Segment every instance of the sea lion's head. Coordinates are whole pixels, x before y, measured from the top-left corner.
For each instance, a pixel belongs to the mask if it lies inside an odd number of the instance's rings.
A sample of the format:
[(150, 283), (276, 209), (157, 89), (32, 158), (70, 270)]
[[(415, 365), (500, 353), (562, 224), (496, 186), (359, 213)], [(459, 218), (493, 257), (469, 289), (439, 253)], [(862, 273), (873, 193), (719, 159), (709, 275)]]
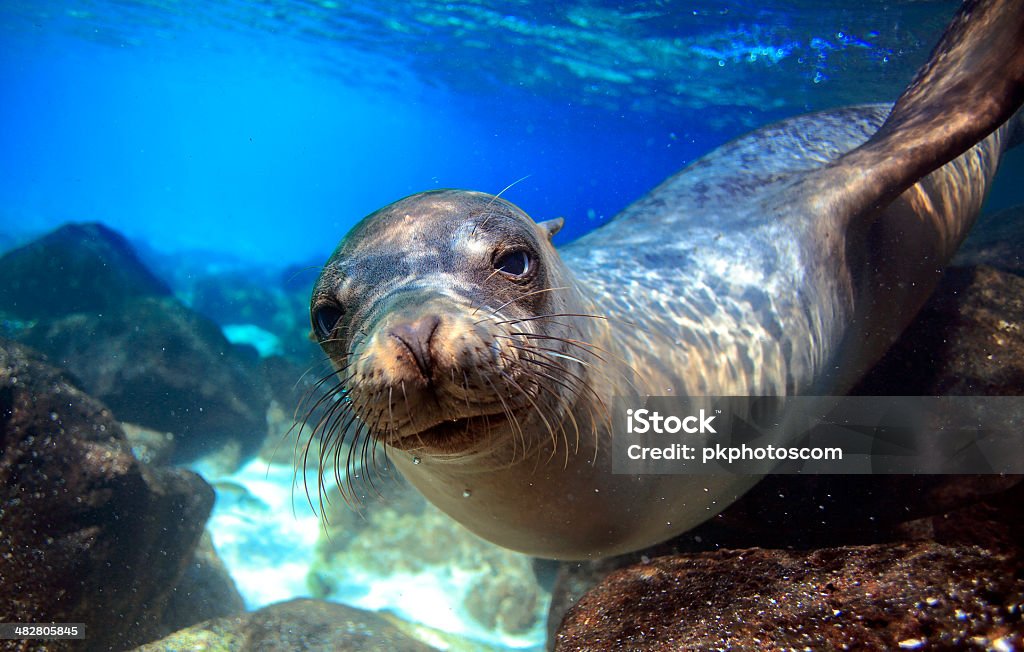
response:
[(485, 454), (506, 465), (538, 445), (570, 444), (582, 434), (567, 423), (573, 406), (586, 389), (586, 349), (578, 324), (579, 301), (570, 275), (550, 242), (562, 224), (561, 219), (538, 223), (508, 201), (484, 193), (442, 190), (411, 195), (367, 216), (346, 235), (325, 266), (313, 290), (310, 309), (313, 334), (336, 368), (331, 381), (338, 406), (327, 429), (338, 436), (367, 437), (419, 458), (456, 460)]

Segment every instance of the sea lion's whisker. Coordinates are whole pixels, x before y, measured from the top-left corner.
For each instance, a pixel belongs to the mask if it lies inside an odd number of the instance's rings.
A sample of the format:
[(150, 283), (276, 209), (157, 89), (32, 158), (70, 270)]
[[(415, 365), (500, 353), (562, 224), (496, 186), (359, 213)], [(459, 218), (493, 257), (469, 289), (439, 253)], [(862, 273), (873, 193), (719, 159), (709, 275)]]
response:
[[(370, 437), (370, 460), (371, 466), (376, 472), (377, 466), (376, 456), (378, 448), (381, 444), (382, 438), (374, 437)], [(387, 452), (387, 447), (383, 446), (380, 450), (382, 451), (383, 459), (383, 471), (378, 472), (382, 482), (386, 482), (390, 478), (394, 478), (390, 474), (385, 477), (384, 472), (389, 472), (391, 469)], [(378, 499), (384, 500), (383, 494), (378, 494)], [(382, 435), (386, 437), (388, 433), (387, 428)]]
[[(581, 399), (581, 403), (586, 406), (589, 414), (591, 426), (591, 433), (594, 438), (594, 446), (599, 440), (599, 433), (598, 426), (603, 421), (611, 431), (612, 421), (611, 413), (602, 397), (584, 381), (580, 380), (578, 385), (569, 384), (549, 374), (541, 372), (536, 372), (565, 388)], [(590, 401), (584, 400), (580, 392), (583, 387), (597, 400), (604, 417), (599, 419), (595, 413), (594, 406)], [(562, 371), (574, 379), (579, 380), (579, 377), (566, 371), (557, 365), (549, 364), (533, 358), (529, 363), (545, 368)], [(579, 438), (577, 438), (576, 453), (579, 449)]]
[[(474, 315), (492, 298), (496, 297), (499, 292), (507, 290), (507, 288), (503, 286), (498, 286), (481, 299), (478, 304), (470, 313), (470, 318)], [(489, 281), (500, 273), (500, 270), (494, 269), (479, 285), (481, 288), (487, 285)]]
[(541, 359), (543, 355), (538, 358), (534, 358), (524, 359), (524, 362), (530, 364), (550, 370), (554, 372), (563, 374), (577, 383), (573, 385), (565, 383), (560, 379), (552, 377), (554, 381), (559, 383), (574, 393), (581, 400), (586, 398), (580, 394), (580, 388), (585, 388), (597, 400), (603, 405), (603, 400), (584, 378), (561, 366)]
[[(362, 503), (354, 482), (354, 477), (358, 468), (353, 457), (357, 442), (362, 435), (361, 430), (365, 422), (358, 420), (357, 416), (353, 411), (352, 418), (345, 422), (344, 429), (346, 433), (356, 424), (351, 434), (351, 440), (347, 447), (339, 446), (332, 451), (332, 459), (334, 479), (340, 493), (347, 504), (351, 505), (356, 504), (361, 505)], [(344, 478), (340, 477), (342, 468), (345, 472)], [(344, 465), (342, 461), (342, 453), (344, 453)]]
[[(578, 383), (577, 387), (589, 393), (597, 402), (605, 416), (601, 421), (605, 423), (611, 431), (612, 425), (611, 411), (604, 399), (592, 386), (585, 377), (574, 372), (563, 366), (550, 361), (540, 359), (536, 357), (527, 358), (531, 364), (547, 368), (554, 372), (562, 374), (572, 379)], [(552, 351), (545, 351), (541, 357), (552, 355)], [(592, 410), (592, 406), (589, 401), (583, 401)], [(598, 422), (594, 420), (595, 428)], [(597, 433), (595, 429), (595, 440), (597, 437)], [(522, 348), (516, 345), (512, 345), (518, 348)], [(582, 361), (578, 361), (583, 365)]]
[[(604, 400), (585, 378), (560, 365), (556, 364), (536, 358), (524, 358), (532, 364), (550, 369), (554, 372), (562, 373), (578, 382), (578, 388), (584, 389), (590, 393), (601, 407), (603, 412), (607, 415), (607, 419), (606, 423), (611, 427), (611, 412)], [(580, 396), (581, 400), (584, 397)]]
[(549, 318), (562, 317), (577, 317), (597, 319), (620, 325), (624, 327), (655, 336), (662, 340), (668, 339), (664, 334), (653, 331), (650, 327), (632, 320), (609, 315), (592, 313), (550, 313), (552, 314), (537, 315), (530, 317), (512, 320), (510, 321), (523, 321), (544, 320)]
[(494, 322), (498, 325), (510, 324), (541, 320), (560, 317), (573, 317), (590, 318), (608, 321), (610, 320), (609, 316), (583, 313), (552, 313), (550, 314), (534, 315), (534, 316), (518, 318)]
[[(493, 394), (498, 400), (502, 407), (502, 411), (512, 428), (512, 459), (510, 463), (514, 463), (516, 452), (517, 440), (522, 439), (525, 451), (525, 435), (513, 411), (507, 403), (501, 393), (489, 378), (478, 371), (478, 374), (491, 389)], [(472, 411), (469, 395), (469, 380), (464, 368), (463, 375), (467, 410), (467, 414)], [(489, 415), (485, 413), (483, 417), (485, 427), (485, 431), (489, 436), (492, 428)], [(469, 421), (467, 418), (467, 429), (469, 425)]]
[(297, 270), (289, 277), (286, 283), (290, 283), (296, 279), (299, 275), (305, 272), (312, 270), (322, 271), (326, 267), (322, 266), (310, 265), (305, 267), (304, 267)]
[[(308, 449), (313, 440), (318, 437), (316, 433), (320, 432), (321, 447), (330, 443), (330, 433), (326, 426), (327, 422), (335, 412), (340, 409), (344, 410), (346, 402), (344, 395), (344, 384), (339, 382), (336, 386), (324, 394), (309, 410), (299, 426), (296, 438), (296, 448), (293, 452), (293, 460), (302, 437), (302, 432), (308, 424), (309, 419), (317, 409), (326, 402), (330, 402), (330, 406), (322, 413), (310, 430), (308, 439), (303, 454), (304, 460), (308, 454)], [(302, 468), (305, 469), (305, 462)]]
[[(293, 384), (291, 388), (293, 391), (297, 389), (305, 378), (314, 372), (314, 366), (309, 366), (300, 376)], [(332, 369), (332, 375), (338, 370)]]
[[(575, 441), (575, 451), (578, 451), (581, 435), (579, 425), (573, 413), (574, 404), (565, 397), (556, 392), (545, 384), (541, 382), (535, 382), (536, 386), (548, 393), (555, 399), (556, 403), (563, 405), (565, 408), (564, 413), (572, 423), (576, 434)], [(564, 387), (573, 394), (579, 397), (575, 389), (548, 374), (531, 369), (528, 373), (537, 375), (548, 379)], [(565, 439), (566, 449), (565, 469), (568, 465), (570, 452), (568, 439), (567, 435)], [(560, 429), (565, 435), (563, 419)]]
[(549, 355), (577, 363), (589, 368), (593, 368), (593, 365), (586, 361), (567, 353), (547, 347), (543, 347), (531, 344), (527, 346), (512, 344), (508, 345), (526, 351), (542, 351)]
[[(342, 441), (338, 441), (336, 446), (331, 447), (329, 454), (322, 457), (318, 477), (322, 494), (327, 492), (326, 478), (332, 478), (335, 486), (346, 505), (356, 506), (361, 504), (351, 485), (351, 480), (354, 470), (350, 465), (350, 458), (353, 445), (353, 441), (348, 441), (347, 447)], [(350, 434), (353, 439), (359, 436), (357, 430), (351, 430), (353, 425), (357, 423), (355, 411), (346, 415), (339, 425), (342, 433), (339, 437), (343, 440), (348, 439)], [(329, 459), (331, 469), (330, 475), (324, 473)], [(345, 457), (344, 465), (342, 461), (343, 453)]]
[(350, 404), (338, 404), (342, 407), (337, 410), (328, 423), (324, 425), (325, 432), (321, 440), (321, 449), (317, 469), (318, 494), (322, 496), (326, 493), (326, 486), (324, 482), (326, 468), (329, 461), (333, 463), (332, 473), (343, 499), (347, 503), (349, 502), (343, 489), (341, 470), (339, 463), (342, 451), (346, 448), (345, 444), (350, 427), (357, 417), (356, 413)]
[(585, 350), (599, 359), (604, 362), (608, 361), (597, 352), (609, 354), (608, 350), (596, 344), (581, 340), (540, 333), (536, 333), (513, 331), (509, 332), (514, 335), (520, 335), (528, 339), (538, 339), (559, 341), (568, 345), (580, 348)]
[(553, 447), (557, 446), (557, 437), (551, 424), (537, 404), (532, 396), (523, 388), (519, 385), (511, 375), (504, 371), (499, 371), (499, 375), (508, 383), (517, 389), (528, 401), (537, 413), (547, 428), (551, 437)]
[(378, 467), (377, 460), (375, 456), (377, 443), (381, 436), (386, 436), (387, 430), (386, 426), (382, 431), (380, 428), (380, 422), (384, 415), (384, 408), (380, 408), (370, 429), (372, 434), (366, 438), (362, 448), (363, 458), (362, 463), (370, 486), (377, 494), (378, 498), (383, 498), (381, 492), (373, 482), (373, 475), (376, 475), (380, 482), (386, 482), (386, 477)]
[[(562, 402), (566, 403), (568, 416), (573, 420), (576, 435), (575, 446), (572, 454), (578, 454), (580, 447), (582, 434), (574, 414), (574, 409), (577, 404), (573, 403), (560, 396)], [(541, 371), (534, 372), (546, 379), (563, 387), (573, 395), (580, 398), (579, 390), (576, 386), (564, 382), (552, 375)], [(597, 422), (593, 407), (588, 401), (582, 400), (582, 404), (586, 406), (591, 426), (592, 433), (596, 433)]]
[[(515, 302), (528, 297), (548, 292), (573, 289), (570, 287), (565, 286), (563, 287), (557, 287), (541, 289), (522, 294), (500, 305), (492, 310), (493, 315), (496, 316), (498, 312)], [(476, 325), (488, 320), (484, 319), (473, 323)], [(500, 324), (505, 322), (495, 322)]]
[(384, 433), (386, 437), (389, 431), (395, 431), (395, 426), (393, 410), (393, 386), (389, 385), (388, 388), (388, 427)]
[(466, 405), (467, 415), (472, 411), (469, 395), (470, 392), (469, 387), (469, 383), (468, 376), (464, 368), (460, 368), (463, 378), (463, 383), (464, 397)]
[(545, 339), (559, 341), (582, 350), (586, 351), (603, 362), (609, 361), (597, 353), (587, 349), (596, 349), (611, 356), (613, 360), (621, 365), (617, 374), (622, 377), (630, 387), (639, 394), (643, 393), (626, 372), (630, 372), (639, 379), (650, 384), (649, 380), (647, 375), (639, 371), (620, 355), (611, 353), (602, 347), (592, 343), (543, 334), (534, 334), (524, 333), (523, 335), (530, 339)]
[(498, 198), (500, 198), (503, 193), (531, 176), (528, 174), (513, 182), (508, 185), (490, 199), (486, 205), (485, 205), (481, 214), (485, 214), (489, 216), (481, 223), (476, 224), (471, 231), (471, 235), (474, 235), (478, 227), (482, 228), (493, 214), (488, 212), (490, 208)]
[[(331, 407), (320, 419), (311, 431), (302, 452), (303, 486), (306, 494), (307, 500), (319, 518), (323, 518), (323, 503), (322, 498), (317, 499), (320, 507), (320, 512), (314, 507), (310, 493), (307, 479), (305, 475), (305, 471), (308, 467), (309, 459), (309, 455), (314, 439), (319, 442), (318, 460), (322, 460), (324, 454), (325, 446), (329, 445), (329, 436), (326, 440), (323, 436), (317, 440), (316, 433), (324, 424), (326, 420), (330, 419), (334, 412), (340, 408), (344, 411), (340, 402), (335, 402)], [(320, 491), (322, 468), (318, 463), (317, 483), (318, 489), (318, 496), (320, 496)], [(293, 478), (293, 489), (294, 487), (294, 476)]]
[[(346, 392), (347, 383), (351, 381), (355, 376), (351, 375), (337, 381), (335, 385), (329, 390), (323, 393), (320, 397), (306, 412), (306, 414), (302, 421), (303, 425), (307, 423), (309, 418), (324, 402), (333, 400)], [(322, 383), (331, 377), (329, 375), (319, 382), (307, 392), (306, 397), (310, 397), (319, 390), (322, 385)], [(301, 436), (301, 428), (299, 433)]]
[[(383, 408), (379, 408), (372, 416), (372, 423), (368, 421), (363, 422), (367, 431), (360, 442), (358, 463), (363, 472), (361, 478), (368, 489), (380, 497), (381, 495), (373, 481), (373, 463), (367, 456), (370, 445), (376, 438), (374, 434), (377, 429), (377, 425), (383, 413)], [(350, 448), (350, 458), (352, 453)]]
[(505, 187), (491, 198), (488, 202), (485, 208), (488, 208), (507, 191), (516, 185), (529, 178), (533, 175), (531, 174), (527, 174), (522, 177), (512, 182)]
[[(292, 415), (293, 423), (292, 427), (285, 433), (285, 437), (289, 436), (294, 428), (298, 425), (297, 437), (301, 437), (302, 431), (307, 424), (314, 411), (320, 407), (324, 401), (330, 400), (343, 390), (346, 379), (338, 380), (334, 386), (326, 392), (321, 394), (319, 399), (310, 406), (310, 402), (326, 382), (339, 374), (342, 370), (338, 370), (322, 378), (305, 392), (303, 396)], [(300, 421), (298, 413), (304, 410), (305, 414)]]
[[(322, 413), (310, 430), (309, 436), (302, 448), (301, 458), (302, 462), (301, 467), (297, 464), (292, 465), (296, 467), (293, 472), (292, 487), (292, 497), (294, 501), (294, 489), (300, 467), (304, 472), (308, 465), (308, 457), (313, 441), (317, 439), (317, 431), (321, 432), (320, 441), (321, 456), (325, 446), (330, 444), (330, 436), (326, 432), (326, 423), (336, 411), (346, 409), (344, 400), (332, 400), (344, 391), (344, 383), (340, 382), (321, 397), (310, 409), (306, 414), (301, 423), (294, 424), (289, 430), (290, 434), (296, 425), (299, 425), (296, 437), (296, 446), (293, 452), (293, 459), (297, 460), (299, 456), (299, 447), (303, 431), (308, 424), (308, 420), (316, 409), (326, 401), (333, 401), (328, 409)], [(312, 500), (308, 490), (308, 485), (304, 474), (303, 483), (310, 506), (313, 507)]]
[[(351, 429), (351, 438), (347, 446), (340, 445), (333, 450), (333, 468), (335, 481), (341, 489), (341, 469), (345, 470), (344, 482), (352, 501), (362, 504), (355, 480), (360, 470), (365, 474), (365, 467), (357, 453), (361, 441), (365, 441), (366, 436), (364, 431), (368, 420), (359, 417), (357, 411), (353, 410), (353, 418), (345, 424), (344, 433), (348, 433)], [(372, 402), (379, 394), (379, 390), (367, 399)], [(342, 456), (344, 452), (344, 464), (342, 464)], [(341, 495), (346, 495), (344, 490)]]
[[(514, 463), (515, 457), (515, 453), (516, 441), (521, 441), (523, 448), (525, 457), (527, 449), (527, 445), (526, 436), (514, 412), (508, 404), (502, 394), (488, 376), (481, 376), (491, 388), (501, 404), (507, 419), (513, 427), (513, 442), (512, 461), (509, 463)], [(490, 424), (488, 418), (486, 424), (490, 433)]]
[[(410, 421), (410, 425), (413, 423), (412, 418), (413, 412), (409, 402), (404, 380), (402, 380), (400, 384), (406, 409), (406, 414)], [(421, 436), (421, 432), (416, 431), (415, 435), (420, 448), (424, 448), (426, 445)]]

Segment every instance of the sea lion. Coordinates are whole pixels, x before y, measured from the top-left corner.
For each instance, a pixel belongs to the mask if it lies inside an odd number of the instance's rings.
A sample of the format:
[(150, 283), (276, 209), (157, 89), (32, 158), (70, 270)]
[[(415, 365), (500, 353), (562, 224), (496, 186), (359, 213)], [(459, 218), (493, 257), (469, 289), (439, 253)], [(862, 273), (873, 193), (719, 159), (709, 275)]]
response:
[(312, 290), (311, 317), (314, 334), (337, 370), (329, 376), (325, 415), (313, 428), (326, 440), (319, 471), (351, 465), (381, 444), (388, 458), (427, 498), (475, 533), (495, 543), (536, 556), (569, 559), (594, 558), (642, 548), (685, 531), (720, 511), (757, 480), (750, 476), (612, 475), (607, 411), (615, 395), (640, 400), (647, 395), (793, 395), (843, 392), (871, 366), (921, 306), (976, 217), (1012, 131), (1005, 123), (1024, 100), (1024, 0), (966, 2), (923, 69), (894, 105), (853, 107), (792, 118), (733, 141), (683, 169), (607, 224), (557, 251), (549, 242), (562, 221), (536, 222), (508, 201), (482, 193), (448, 190), (415, 194), (369, 215), (345, 235)]

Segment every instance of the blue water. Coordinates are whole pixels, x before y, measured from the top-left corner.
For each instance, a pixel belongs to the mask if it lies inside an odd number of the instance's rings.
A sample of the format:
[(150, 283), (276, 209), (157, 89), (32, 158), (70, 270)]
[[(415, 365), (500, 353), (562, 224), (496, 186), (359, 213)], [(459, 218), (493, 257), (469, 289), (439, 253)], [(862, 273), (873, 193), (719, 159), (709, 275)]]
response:
[[(869, 101), (893, 101), (924, 61), (958, 2), (944, 1), (753, 0), (618, 3), (590, 0), (262, 0), (260, 2), (208, 2), (203, 0), (0, 1), (0, 251), (70, 221), (101, 221), (131, 237), (145, 257), (164, 273), (190, 274), (195, 261), (236, 261), (256, 286), (286, 266), (319, 264), (360, 217), (407, 194), (445, 186), (500, 192), (538, 219), (566, 217), (566, 227), (555, 241), (565, 243), (611, 218), (666, 177), (726, 140), (786, 115)], [(266, 460), (222, 478), (210, 531), (250, 607), (309, 593), (306, 576), (318, 535), (316, 516), (299, 503), (295, 517), (281, 518), (291, 497), (292, 466), (272, 469), (284, 481), (274, 484)], [(243, 314), (238, 305), (212, 316), (232, 339), (256, 345), (266, 335), (266, 355), (279, 348), (300, 354), (308, 324), (300, 303), (273, 334), (274, 315)], [(475, 636), (477, 639), (541, 650), (544, 621), (512, 643), (468, 620), (463, 629), (451, 626), (454, 606), (409, 590), (406, 603), (387, 606), (404, 617)], [(1009, 155), (988, 206), (994, 210), (1023, 200), (1024, 150)], [(394, 585), (364, 587), (359, 607), (380, 609)], [(443, 595), (463, 574), (416, 582)], [(296, 295), (307, 293), (314, 273), (292, 275)], [(169, 254), (158, 261), (148, 259), (153, 250)]]
[(893, 99), (926, 55), (957, 3), (924, 2), (890, 6), (880, 2), (585, 3), (507, 2), (257, 2), (0, 2), (0, 219), (9, 232), (34, 234), (70, 220), (99, 220), (162, 251), (210, 250), (271, 266), (322, 259), (356, 219), (402, 196), (433, 187), (461, 187), (496, 192), (521, 179), (506, 195), (536, 218), (567, 217), (562, 242), (595, 227), (696, 156), (753, 127), (795, 113), (847, 103)]

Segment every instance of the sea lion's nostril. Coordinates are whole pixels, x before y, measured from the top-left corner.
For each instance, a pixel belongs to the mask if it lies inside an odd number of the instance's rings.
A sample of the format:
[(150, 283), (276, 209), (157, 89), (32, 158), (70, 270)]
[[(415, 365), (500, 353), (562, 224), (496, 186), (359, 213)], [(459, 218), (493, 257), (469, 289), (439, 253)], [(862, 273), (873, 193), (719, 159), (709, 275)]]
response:
[(439, 326), (441, 319), (436, 315), (428, 315), (410, 322), (404, 322), (393, 327), (388, 331), (389, 335), (400, 341), (411, 354), (424, 377), (429, 380), (432, 376), (433, 362), (431, 351), (431, 341)]

